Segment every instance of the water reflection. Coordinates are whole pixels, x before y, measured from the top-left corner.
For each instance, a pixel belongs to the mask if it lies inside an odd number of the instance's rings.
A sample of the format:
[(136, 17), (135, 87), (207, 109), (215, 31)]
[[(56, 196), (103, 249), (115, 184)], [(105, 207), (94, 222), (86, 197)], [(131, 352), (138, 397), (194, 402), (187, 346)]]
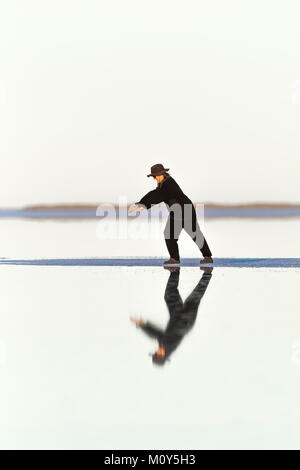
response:
[(153, 363), (159, 365), (164, 365), (181, 342), (186, 334), (191, 330), (196, 320), (197, 315), (200, 302), (207, 288), (212, 277), (212, 268), (204, 267), (200, 269), (204, 271), (199, 281), (193, 290), (183, 303), (178, 288), (180, 273), (180, 267), (172, 267), (167, 268), (170, 272), (165, 291), (164, 298), (169, 312), (170, 318), (164, 331), (148, 321), (145, 321), (141, 318), (131, 318), (132, 322), (145, 333), (158, 341), (158, 347), (156, 351), (152, 356)]

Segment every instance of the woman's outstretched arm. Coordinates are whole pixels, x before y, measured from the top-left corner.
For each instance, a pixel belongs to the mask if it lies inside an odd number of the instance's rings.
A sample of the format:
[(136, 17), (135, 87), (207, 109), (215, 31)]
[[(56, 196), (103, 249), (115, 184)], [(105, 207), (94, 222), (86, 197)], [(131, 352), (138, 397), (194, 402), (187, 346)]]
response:
[(129, 213), (139, 211), (139, 212), (145, 208), (150, 209), (152, 205), (155, 205), (163, 201), (162, 191), (158, 188), (156, 188), (156, 189), (149, 192), (144, 196), (130, 208)]

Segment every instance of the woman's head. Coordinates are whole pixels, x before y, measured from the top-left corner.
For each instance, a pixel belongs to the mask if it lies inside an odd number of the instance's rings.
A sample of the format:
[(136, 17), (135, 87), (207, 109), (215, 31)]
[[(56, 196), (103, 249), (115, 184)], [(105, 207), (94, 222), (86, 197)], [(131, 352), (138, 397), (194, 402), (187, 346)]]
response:
[(166, 177), (170, 176), (169, 173), (165, 172), (160, 175), (154, 176), (151, 176), (156, 180), (158, 184), (162, 182)]
[(162, 175), (154, 176), (153, 178), (159, 183), (160, 183), (164, 180), (165, 176), (163, 173)]
[(169, 168), (164, 168), (164, 165), (160, 164), (156, 164), (151, 167), (151, 171), (150, 174), (146, 175), (149, 177), (152, 176), (154, 177), (165, 174), (169, 171)]
[(152, 362), (157, 365), (164, 365), (166, 361), (167, 357), (166, 358), (166, 353), (165, 349), (163, 345), (159, 345), (158, 349), (157, 350), (152, 356)]

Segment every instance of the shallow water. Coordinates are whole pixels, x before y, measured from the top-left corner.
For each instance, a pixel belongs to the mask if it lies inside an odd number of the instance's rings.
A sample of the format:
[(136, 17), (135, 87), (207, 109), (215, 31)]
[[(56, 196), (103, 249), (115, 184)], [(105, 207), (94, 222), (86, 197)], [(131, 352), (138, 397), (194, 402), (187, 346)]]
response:
[[(144, 318), (164, 331), (170, 317), (165, 299), (165, 291), (171, 273), (157, 266), (58, 266), (0, 265), (1, 294), (0, 339), (1, 400), (0, 448), (102, 448), (111, 449), (148, 448), (152, 449), (269, 448), (300, 448), (299, 392), (300, 354), (300, 322), (298, 293), (300, 270), (296, 268), (244, 268), (218, 267), (214, 269), (197, 311), (194, 323), (163, 366), (154, 366), (150, 355), (157, 349), (158, 342), (132, 323), (130, 317)], [(138, 240), (118, 241), (96, 239), (95, 222), (44, 222), (12, 220), (1, 222), (1, 258), (33, 259), (66, 257), (155, 256), (166, 255), (163, 240), (146, 241)], [(295, 221), (238, 221), (207, 221), (205, 228), (218, 257), (300, 257), (298, 244), (300, 224)], [(199, 267), (183, 267), (179, 275), (179, 291), (184, 302), (204, 275)], [(199, 256), (192, 243), (187, 237), (182, 243), (182, 256)]]
[[(67, 221), (8, 219), (0, 219), (0, 257), (13, 258), (79, 258), (139, 256), (146, 257), (152, 256), (167, 257), (167, 253), (163, 236), (165, 218), (160, 222), (153, 220), (150, 225), (146, 220), (136, 221), (131, 219), (127, 224), (122, 218), (119, 224), (108, 219), (103, 222), (94, 220)], [(300, 258), (300, 219), (284, 219), (216, 219), (206, 220), (201, 226), (215, 257), (244, 258), (250, 257), (257, 258)], [(180, 237), (180, 253), (182, 257), (199, 257), (199, 250), (184, 231)]]

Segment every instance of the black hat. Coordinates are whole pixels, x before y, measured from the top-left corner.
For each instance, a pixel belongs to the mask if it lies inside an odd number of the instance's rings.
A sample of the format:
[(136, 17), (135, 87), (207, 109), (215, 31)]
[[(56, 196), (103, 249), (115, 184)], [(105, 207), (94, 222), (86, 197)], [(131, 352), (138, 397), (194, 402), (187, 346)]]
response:
[(156, 164), (151, 167), (151, 173), (147, 175), (147, 177), (154, 176), (154, 177), (157, 176), (161, 175), (170, 170), (165, 168), (164, 167), (163, 165), (159, 163), (160, 164)]

